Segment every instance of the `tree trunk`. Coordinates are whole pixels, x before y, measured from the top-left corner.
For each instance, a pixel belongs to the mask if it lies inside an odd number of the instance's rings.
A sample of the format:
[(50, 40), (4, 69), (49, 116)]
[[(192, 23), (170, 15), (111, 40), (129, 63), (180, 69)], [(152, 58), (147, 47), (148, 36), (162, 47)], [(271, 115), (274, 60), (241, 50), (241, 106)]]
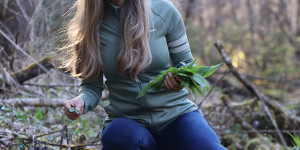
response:
[(187, 7), (185, 13), (185, 23), (186, 25), (193, 16), (193, 12), (196, 5), (195, 4), (196, 1), (194, 0), (188, 0), (187, 5)]
[(300, 35), (300, 0), (297, 0), (297, 11), (296, 22), (297, 26), (296, 24), (297, 29), (296, 36), (299, 37)]
[[(258, 54), (258, 47), (255, 36), (256, 35), (255, 24), (256, 24), (253, 8), (251, 2), (251, 0), (247, 0), (248, 13), (249, 19), (249, 24), (251, 36), (252, 53), (253, 58), (255, 59), (255, 63), (257, 68), (259, 67), (256, 57)], [(248, 58), (250, 58), (249, 56)]]

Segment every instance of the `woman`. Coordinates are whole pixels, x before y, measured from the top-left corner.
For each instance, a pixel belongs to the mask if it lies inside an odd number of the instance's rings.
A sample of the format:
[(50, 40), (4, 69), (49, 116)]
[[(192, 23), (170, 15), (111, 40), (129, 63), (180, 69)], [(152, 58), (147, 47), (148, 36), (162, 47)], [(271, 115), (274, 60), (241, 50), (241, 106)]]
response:
[(83, 79), (79, 92), (79, 96), (64, 103), (64, 110), (67, 117), (73, 120), (77, 119), (80, 115), (68, 111), (70, 107), (74, 107), (84, 114), (97, 106), (103, 89), (103, 73), (107, 79), (106, 84), (109, 91), (109, 104), (104, 108), (108, 116), (104, 122), (104, 127), (101, 138), (103, 150), (154, 150), (158, 149), (165, 150), (215, 150), (223, 149), (215, 133), (208, 125), (205, 120), (198, 111), (198, 107), (188, 99), (188, 91), (180, 86), (181, 79), (169, 73), (165, 80), (165, 88), (158, 92), (148, 91), (145, 96), (136, 99), (139, 92), (151, 79), (162, 71), (174, 66), (180, 67), (180, 65), (189, 63), (193, 61), (182, 17), (170, 1), (163, 0), (78, 0), (74, 7), (76, 12), (68, 27), (68, 47), (72, 57), (63, 65), (71, 71), (73, 76)]

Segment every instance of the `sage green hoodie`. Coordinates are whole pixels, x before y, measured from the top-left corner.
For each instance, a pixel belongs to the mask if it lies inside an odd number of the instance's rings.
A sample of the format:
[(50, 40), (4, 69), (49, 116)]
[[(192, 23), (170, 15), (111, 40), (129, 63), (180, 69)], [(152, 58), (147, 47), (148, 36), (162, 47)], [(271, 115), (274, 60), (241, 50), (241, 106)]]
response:
[[(104, 127), (117, 118), (124, 117), (132, 119), (136, 121), (152, 131), (158, 131), (184, 113), (193, 111), (199, 109), (196, 105), (188, 99), (188, 92), (185, 88), (179, 91), (174, 91), (163, 89), (159, 92), (152, 92), (150, 89), (143, 98), (135, 99), (143, 87), (152, 79), (161, 72), (173, 66), (177, 66), (183, 63), (191, 63), (193, 60), (184, 25), (181, 15), (171, 2), (164, 0), (151, 0), (151, 20), (153, 25), (150, 31), (150, 47), (153, 59), (151, 65), (144, 71), (138, 75), (139, 81), (135, 81), (120, 75), (117, 69), (115, 59), (120, 47), (121, 37), (120, 8), (109, 3), (108, 0), (105, 0), (105, 11), (103, 21), (100, 28), (99, 33), (101, 41), (101, 55), (103, 62), (103, 72), (107, 80), (105, 83), (109, 91), (109, 102), (104, 109), (108, 115), (104, 122)], [(103, 76), (101, 75), (96, 80), (92, 81), (83, 80), (79, 92), (79, 96), (81, 96), (85, 103), (84, 114), (96, 107), (102, 95), (103, 85)]]

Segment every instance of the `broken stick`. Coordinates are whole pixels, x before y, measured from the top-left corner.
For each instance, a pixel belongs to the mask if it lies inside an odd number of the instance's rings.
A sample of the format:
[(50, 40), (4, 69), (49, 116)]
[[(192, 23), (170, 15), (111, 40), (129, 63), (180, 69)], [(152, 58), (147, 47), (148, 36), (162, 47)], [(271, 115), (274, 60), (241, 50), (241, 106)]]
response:
[(216, 48), (222, 57), (223, 60), (228, 67), (232, 72), (235, 77), (246, 87), (249, 91), (261, 101), (262, 105), (264, 110), (267, 114), (276, 130), (283, 145), (287, 148), (287, 145), (281, 132), (280, 131), (280, 130), (267, 105), (266, 104), (265, 100), (261, 95), (255, 86), (238, 72), (238, 70), (233, 66), (231, 61), (224, 49), (224, 46), (218, 41), (215, 45)]

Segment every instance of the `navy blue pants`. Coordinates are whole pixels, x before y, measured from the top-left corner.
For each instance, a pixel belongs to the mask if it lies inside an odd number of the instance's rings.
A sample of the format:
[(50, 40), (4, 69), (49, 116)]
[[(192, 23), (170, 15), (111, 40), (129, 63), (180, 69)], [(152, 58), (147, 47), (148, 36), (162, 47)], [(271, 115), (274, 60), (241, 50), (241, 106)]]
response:
[(194, 111), (182, 115), (164, 128), (157, 132), (151, 132), (143, 126), (135, 121), (127, 118), (118, 118), (113, 121), (104, 129), (101, 137), (101, 141), (103, 146), (103, 150), (227, 150), (222, 146), (221, 146), (218, 138), (216, 134), (198, 111)]

